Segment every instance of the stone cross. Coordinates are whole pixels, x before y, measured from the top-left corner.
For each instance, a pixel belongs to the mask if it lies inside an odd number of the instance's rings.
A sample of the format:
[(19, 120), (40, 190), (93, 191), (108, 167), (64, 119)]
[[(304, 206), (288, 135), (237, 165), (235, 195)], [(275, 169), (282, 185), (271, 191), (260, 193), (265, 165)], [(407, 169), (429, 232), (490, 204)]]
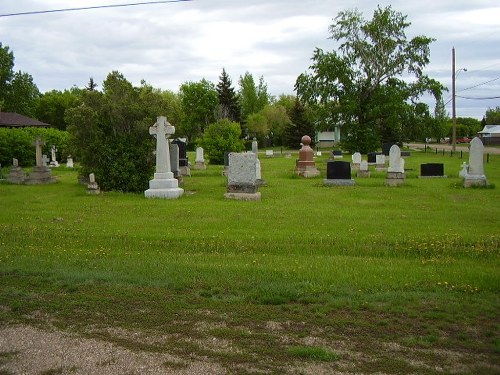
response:
[(43, 167), (42, 150), (42, 146), (46, 145), (45, 144), (45, 142), (43, 142), (39, 136), (37, 136), (33, 144), (36, 148), (36, 166), (39, 167)]
[(150, 135), (154, 135), (157, 141), (156, 150), (156, 173), (172, 173), (171, 170), (168, 138), (175, 133), (175, 127), (168, 123), (166, 117), (162, 116), (159, 116), (156, 123), (149, 128)]

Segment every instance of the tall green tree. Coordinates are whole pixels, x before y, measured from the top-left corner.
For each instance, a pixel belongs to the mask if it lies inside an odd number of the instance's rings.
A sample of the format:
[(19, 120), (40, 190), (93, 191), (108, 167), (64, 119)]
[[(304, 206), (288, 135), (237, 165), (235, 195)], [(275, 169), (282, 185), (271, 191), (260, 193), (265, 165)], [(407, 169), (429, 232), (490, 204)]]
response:
[(21, 71), (14, 73), (7, 96), (5, 100), (5, 110), (11, 112), (15, 112), (26, 116), (33, 117), (35, 116), (35, 109), (37, 102), (37, 100), (40, 96), (40, 91), (33, 81), (33, 77), (29, 74)]
[(73, 148), (73, 153), (78, 157), (82, 167), (82, 175), (94, 173), (101, 189), (132, 192), (142, 192), (147, 189), (149, 180), (153, 174), (154, 164), (153, 152), (155, 147), (154, 140), (149, 134), (148, 128), (153, 124), (159, 114), (169, 117), (169, 113), (157, 113), (165, 108), (161, 101), (163, 97), (161, 93), (143, 83), (143, 87), (134, 87), (120, 72), (110, 72), (102, 86), (104, 91), (90, 90), (82, 90), (81, 105), (66, 110), (66, 118), (68, 122), (68, 131), (71, 136), (70, 141)]
[(301, 100), (315, 106), (319, 116), (319, 125), (326, 128), (340, 125), (344, 135), (344, 146), (348, 149), (366, 152), (375, 150), (385, 141), (400, 142), (409, 136), (405, 131), (414, 115), (421, 95), (429, 91), (439, 100), (444, 86), (422, 73), (424, 68), (429, 62), (430, 44), (434, 39), (423, 36), (417, 36), (411, 39), (406, 38), (406, 30), (410, 25), (405, 16), (389, 7), (377, 7), (371, 20), (365, 20), (357, 9), (340, 12), (329, 29), (332, 39), (340, 44), (337, 51), (326, 52), (318, 48), (313, 55), (309, 73), (301, 74), (298, 78), (295, 87)]
[(284, 129), (284, 141), (285, 145), (291, 148), (299, 148), (301, 138), (305, 135), (310, 136), (312, 141), (311, 146), (313, 146), (315, 137), (315, 127), (310, 110), (302, 104), (298, 98), (295, 101), (294, 105), (290, 112), (290, 121)]
[(198, 139), (197, 143), (206, 151), (210, 164), (224, 164), (224, 152), (240, 152), (244, 150), (244, 143), (241, 137), (241, 128), (239, 123), (233, 122), (227, 119), (222, 119), (214, 123), (209, 125), (205, 131), (202, 137)]
[(9, 48), (9, 46), (4, 46), (0, 41), (0, 109), (5, 111), (4, 104), (10, 90), (10, 85), (13, 78), (14, 72), (13, 70), (14, 66), (14, 56), (13, 52)]
[(204, 79), (198, 82), (186, 82), (181, 85), (179, 93), (182, 105), (184, 116), (181, 126), (180, 132), (190, 139), (195, 139), (201, 136), (207, 126), (215, 121), (215, 115), (219, 103), (217, 91), (214, 84)]
[(241, 116), (241, 111), (239, 103), (237, 94), (232, 86), (232, 82), (229, 76), (223, 67), (223, 69), (216, 88), (218, 95), (219, 102), (217, 119), (227, 118), (231, 121), (240, 122)]
[(60, 130), (66, 130), (67, 124), (65, 117), (65, 113), (67, 109), (77, 106), (79, 103), (79, 94), (78, 90), (71, 89), (73, 90), (63, 90), (65, 91), (54, 90), (41, 94), (36, 103), (35, 111), (35, 117), (39, 120), (47, 123)]
[(240, 76), (239, 84), (240, 88), (239, 92), (239, 96), (241, 108), (241, 116), (243, 121), (246, 122), (247, 117), (252, 114), (258, 112), (263, 109), (266, 105), (270, 103), (271, 97), (267, 90), (267, 85), (261, 75), (258, 85), (256, 85), (254, 78), (248, 71), (242, 76)]

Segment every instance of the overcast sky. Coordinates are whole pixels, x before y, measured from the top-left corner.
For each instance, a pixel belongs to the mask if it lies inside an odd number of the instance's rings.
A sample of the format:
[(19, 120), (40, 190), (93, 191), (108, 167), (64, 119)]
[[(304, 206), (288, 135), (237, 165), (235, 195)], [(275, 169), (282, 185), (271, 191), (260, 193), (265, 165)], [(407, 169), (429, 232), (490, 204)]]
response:
[[(257, 79), (262, 75), (272, 95), (293, 94), (296, 77), (307, 70), (315, 47), (331, 50), (335, 48), (334, 42), (328, 38), (328, 26), (341, 10), (357, 8), (370, 20), (377, 5), (385, 6), (391, 4), (393, 9), (407, 15), (411, 24), (406, 36), (423, 35), (437, 39), (431, 46), (431, 62), (425, 71), (429, 76), (438, 80), (450, 89), (444, 96), (446, 102), (451, 98), (451, 49), (456, 47), (457, 92), (457, 116), (481, 119), (487, 109), (500, 106), (500, 99), (465, 99), (460, 97), (483, 98), (500, 97), (500, 2), (496, 0), (420, 0), (416, 1), (324, 0), (193, 0), (173, 3), (5, 17), (0, 17), (0, 41), (14, 52), (16, 69), (31, 74), (40, 91), (69, 89), (73, 86), (84, 87), (92, 76), (99, 87), (110, 71), (117, 70), (135, 85), (140, 85), (142, 78), (155, 87), (177, 92), (182, 82), (206, 79), (216, 84), (224, 66), (237, 90), (239, 77), (248, 71)], [(0, 2), (0, 14), (78, 7), (134, 3), (142, 0), (18, 0)], [(446, 106), (451, 116), (451, 100)]]

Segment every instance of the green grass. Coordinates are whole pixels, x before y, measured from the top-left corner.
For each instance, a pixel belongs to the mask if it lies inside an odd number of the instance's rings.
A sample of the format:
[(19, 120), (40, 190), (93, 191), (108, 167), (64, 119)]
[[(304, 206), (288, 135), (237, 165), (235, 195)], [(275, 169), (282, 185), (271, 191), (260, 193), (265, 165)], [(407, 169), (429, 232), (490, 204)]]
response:
[[(448, 372), (454, 372), (452, 363), (427, 351), (442, 348), (481, 356), (486, 359), (477, 365), (465, 355), (461, 361), (472, 372), (495, 364), (498, 354), (500, 211), (498, 188), (464, 189), (458, 176), (462, 159), (439, 154), (414, 152), (406, 161), (407, 177), (404, 187), (385, 187), (385, 173), (372, 171), (370, 179), (356, 179), (355, 187), (324, 187), (321, 178), (305, 179), (293, 177), (294, 159), (261, 157), (262, 174), (268, 185), (261, 188), (262, 202), (224, 200), (225, 182), (220, 167), (211, 166), (205, 171), (192, 170), (192, 177), (184, 177), (186, 193), (179, 200), (147, 200), (140, 194), (105, 193), (98, 196), (87, 195), (84, 186), (76, 184), (76, 171), (63, 168), (52, 170), (60, 182), (43, 186), (20, 186), (0, 183), (0, 324), (25, 323), (42, 325), (47, 322), (88, 335), (90, 330), (118, 327), (129, 330), (174, 335), (176, 344), (152, 345), (108, 335), (99, 337), (137, 350), (166, 351), (188, 358), (193, 353), (214, 358), (232, 372), (241, 373), (259, 358), (259, 370), (280, 373), (299, 356), (290, 352), (288, 342), (302, 348), (308, 336), (327, 342), (333, 340), (345, 342), (346, 351), (362, 351), (365, 361), (343, 354), (339, 362), (349, 362), (352, 372), (363, 371), (369, 362), (384, 352), (379, 343), (396, 343), (403, 348), (393, 360), (377, 363), (377, 371), (423, 372), (423, 368), (414, 368), (410, 359), (427, 353), (427, 365), (444, 362)], [(417, 179), (422, 162), (444, 162), (447, 179)], [(492, 155), (484, 170), (491, 185), (500, 186), (500, 155)], [(232, 350), (216, 350), (202, 343), (213, 338), (230, 341)], [(318, 167), (325, 176), (327, 154), (317, 159)]]
[(304, 359), (309, 359), (315, 361), (325, 361), (325, 362), (338, 360), (341, 357), (336, 353), (321, 347), (299, 346), (293, 346), (288, 349), (288, 351), (292, 356)]

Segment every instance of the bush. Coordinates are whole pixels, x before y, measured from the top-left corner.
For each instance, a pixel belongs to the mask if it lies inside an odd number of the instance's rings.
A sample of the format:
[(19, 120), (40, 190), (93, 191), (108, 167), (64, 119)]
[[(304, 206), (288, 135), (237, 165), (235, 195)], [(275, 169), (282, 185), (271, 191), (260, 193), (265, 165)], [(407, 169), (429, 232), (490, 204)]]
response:
[(199, 146), (203, 147), (207, 155), (210, 164), (215, 164), (220, 165), (224, 164), (224, 152), (240, 152), (244, 150), (244, 141), (240, 139), (241, 133), (241, 128), (239, 123), (233, 122), (227, 119), (222, 119), (215, 123), (208, 126), (201, 139), (197, 142)]
[(0, 163), (4, 166), (8, 166), (12, 165), (12, 159), (15, 158), (19, 160), (19, 165), (27, 167), (35, 165), (35, 148), (33, 143), (37, 135), (46, 143), (42, 148), (42, 154), (46, 154), (50, 159), (50, 150), (52, 145), (55, 145), (57, 149), (56, 156), (57, 160), (61, 161), (67, 157), (68, 153), (68, 132), (50, 128), (36, 128), (6, 129), (0, 129)]

